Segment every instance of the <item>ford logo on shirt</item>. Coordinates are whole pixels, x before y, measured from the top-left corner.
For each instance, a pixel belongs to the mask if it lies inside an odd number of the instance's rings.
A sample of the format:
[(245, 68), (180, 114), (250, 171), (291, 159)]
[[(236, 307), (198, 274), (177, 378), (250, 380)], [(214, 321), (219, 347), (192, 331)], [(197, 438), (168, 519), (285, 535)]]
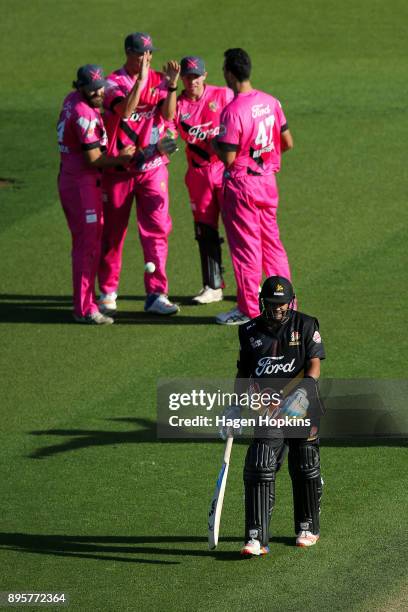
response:
[(265, 357), (261, 358), (258, 362), (258, 366), (255, 371), (256, 376), (261, 376), (264, 374), (270, 375), (277, 374), (281, 372), (286, 373), (292, 373), (295, 369), (295, 357), (289, 362), (280, 362), (284, 359), (284, 355), (279, 357)]

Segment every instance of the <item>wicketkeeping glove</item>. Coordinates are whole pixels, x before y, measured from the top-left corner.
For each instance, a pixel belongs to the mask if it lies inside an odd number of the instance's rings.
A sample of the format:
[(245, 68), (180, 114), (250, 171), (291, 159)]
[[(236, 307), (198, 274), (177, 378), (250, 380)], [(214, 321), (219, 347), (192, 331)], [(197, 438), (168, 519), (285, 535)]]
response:
[(234, 405), (224, 409), (221, 416), (222, 418), (223, 416), (226, 422), (227, 419), (234, 420), (234, 424), (240, 422), (238, 427), (225, 426), (221, 426), (219, 430), (220, 437), (225, 440), (230, 436), (236, 436), (241, 435), (242, 431), (242, 425), (240, 424), (241, 416), (241, 411), (239, 406)]
[(177, 144), (175, 140), (173, 138), (166, 136), (161, 139), (157, 144), (157, 149), (161, 154), (170, 155), (178, 150)]

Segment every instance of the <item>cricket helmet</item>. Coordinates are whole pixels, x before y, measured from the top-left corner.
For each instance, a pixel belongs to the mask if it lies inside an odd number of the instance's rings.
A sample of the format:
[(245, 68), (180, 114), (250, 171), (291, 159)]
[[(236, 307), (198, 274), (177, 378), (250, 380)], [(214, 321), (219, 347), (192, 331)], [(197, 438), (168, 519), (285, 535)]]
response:
[[(259, 305), (261, 314), (268, 322), (277, 321), (283, 323), (287, 321), (295, 298), (295, 294), (291, 282), (287, 279), (281, 276), (271, 276), (264, 281), (259, 297)], [(287, 304), (290, 306), (283, 314), (279, 307)]]

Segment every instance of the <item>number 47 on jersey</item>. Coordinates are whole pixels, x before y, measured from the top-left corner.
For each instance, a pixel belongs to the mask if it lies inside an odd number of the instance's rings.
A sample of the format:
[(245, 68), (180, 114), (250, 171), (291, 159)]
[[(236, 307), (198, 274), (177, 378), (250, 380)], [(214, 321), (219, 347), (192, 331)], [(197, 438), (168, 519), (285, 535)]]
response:
[(255, 144), (264, 148), (272, 146), (269, 150), (273, 150), (273, 128), (275, 121), (275, 115), (268, 115), (259, 122), (258, 128), (258, 132), (255, 140)]

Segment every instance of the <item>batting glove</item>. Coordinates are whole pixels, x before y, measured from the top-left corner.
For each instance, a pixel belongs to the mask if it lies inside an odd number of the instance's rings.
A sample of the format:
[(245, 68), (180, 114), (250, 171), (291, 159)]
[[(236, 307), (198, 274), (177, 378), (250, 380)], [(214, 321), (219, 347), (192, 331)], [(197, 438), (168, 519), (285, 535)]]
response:
[(281, 414), (285, 416), (299, 418), (303, 418), (307, 413), (308, 408), (310, 403), (307, 397), (307, 393), (306, 389), (302, 388), (298, 388), (295, 392), (287, 397), (283, 402), (280, 409)]
[[(231, 436), (235, 437), (242, 434), (241, 415), (241, 411), (239, 406), (234, 405), (229, 407), (225, 408), (221, 415), (222, 420), (225, 424), (220, 427), (219, 431), (220, 437), (224, 440)], [(226, 425), (226, 421), (232, 421), (234, 425)]]

